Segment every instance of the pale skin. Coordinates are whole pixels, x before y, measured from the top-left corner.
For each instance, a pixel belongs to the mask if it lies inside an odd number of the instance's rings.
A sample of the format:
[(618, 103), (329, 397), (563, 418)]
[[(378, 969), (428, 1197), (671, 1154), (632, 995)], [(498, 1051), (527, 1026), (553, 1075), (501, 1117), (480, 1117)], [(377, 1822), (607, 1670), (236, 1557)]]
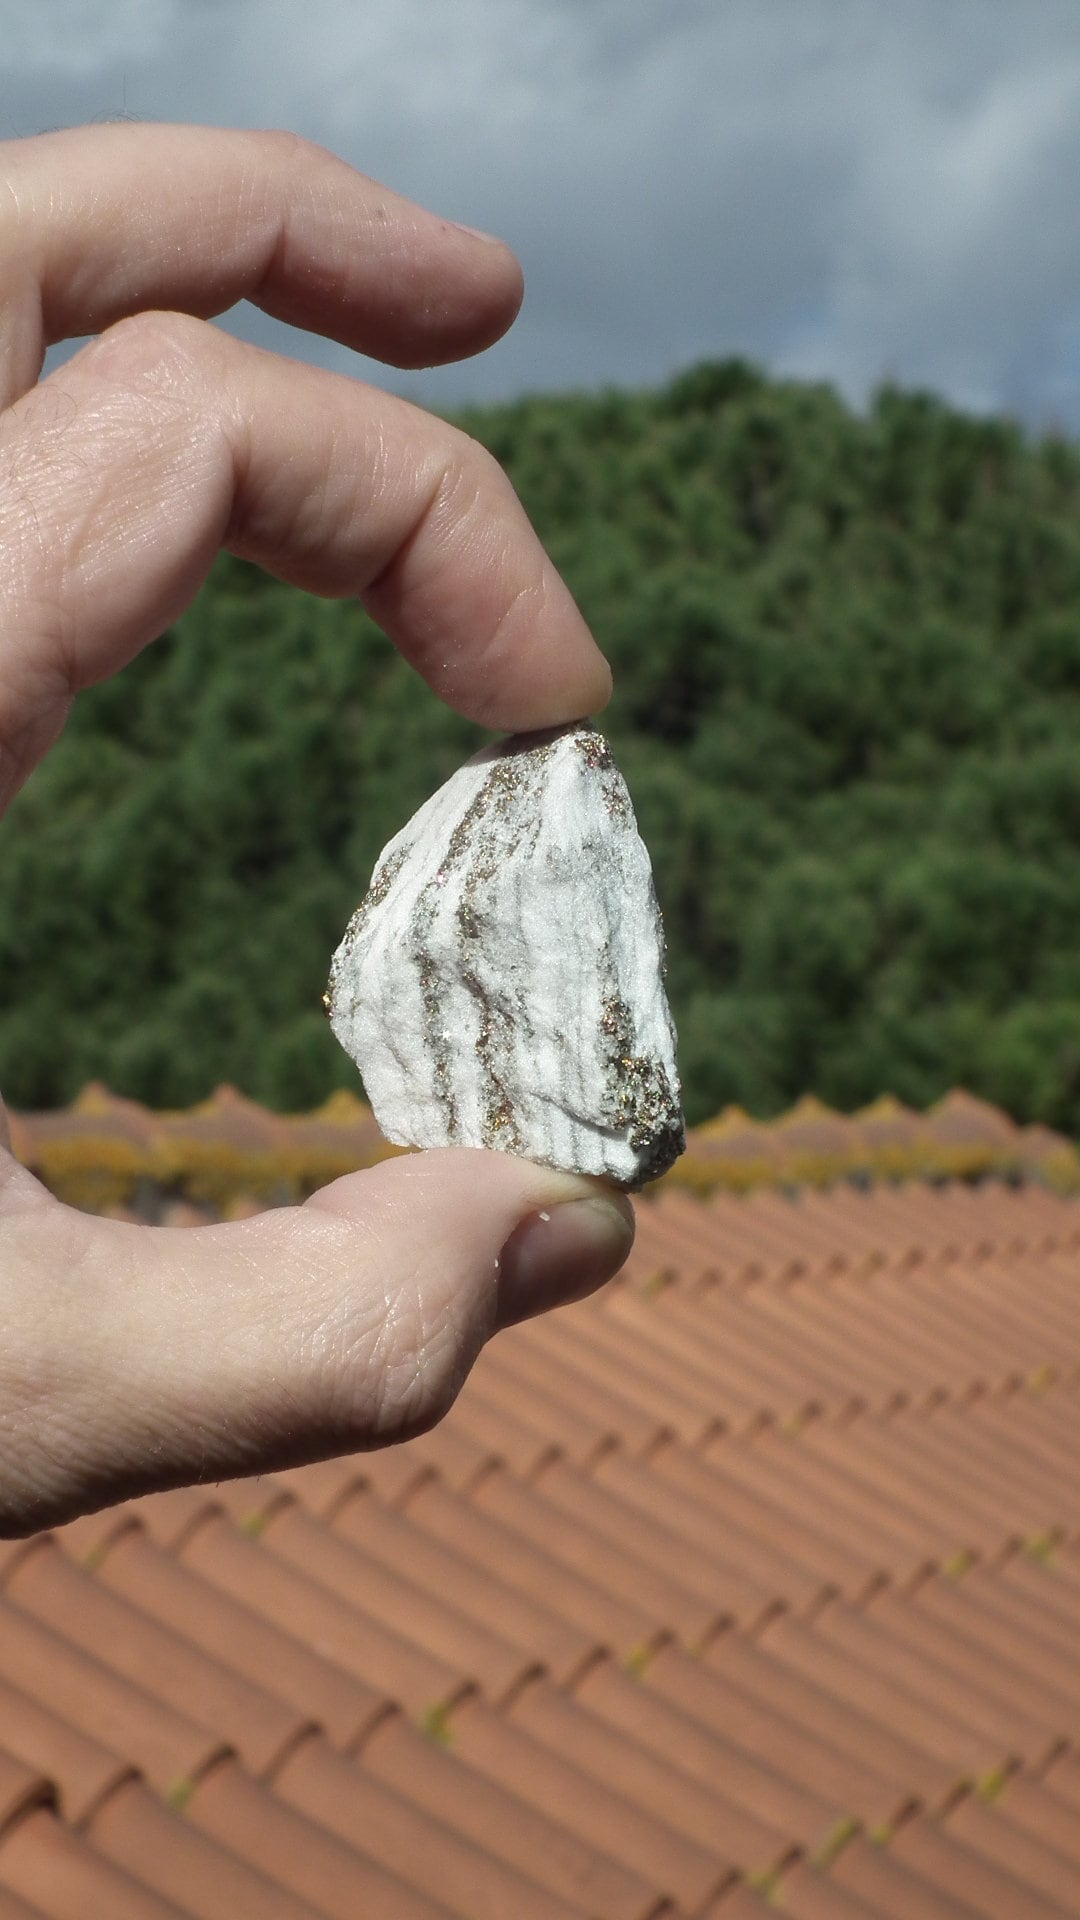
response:
[[(521, 270), (507, 248), (420, 210), (321, 150), (285, 134), (120, 124), (0, 144), (0, 807), (4, 807), (56, 739), (77, 692), (119, 670), (189, 604), (222, 546), (313, 594), (360, 597), (405, 657), (455, 710), (489, 727), (524, 731), (599, 711), (611, 693), (608, 669), (498, 466), (466, 436), (383, 391), (239, 344), (207, 322), (240, 299), (402, 368), (455, 360), (491, 344), (514, 319), (522, 294)], [(499, 1328), (592, 1290), (620, 1266), (633, 1238), (630, 1204), (591, 1183), (505, 1156), (460, 1148), (406, 1157), (335, 1182), (304, 1204), (231, 1225), (172, 1231), (98, 1219), (64, 1208), (0, 1146), (0, 1535), (19, 1536), (140, 1492), (256, 1472), (391, 1442), (430, 1427), (448, 1409), (485, 1341)], [(43, 382), (38, 379), (50, 343), (91, 332), (99, 337)]]

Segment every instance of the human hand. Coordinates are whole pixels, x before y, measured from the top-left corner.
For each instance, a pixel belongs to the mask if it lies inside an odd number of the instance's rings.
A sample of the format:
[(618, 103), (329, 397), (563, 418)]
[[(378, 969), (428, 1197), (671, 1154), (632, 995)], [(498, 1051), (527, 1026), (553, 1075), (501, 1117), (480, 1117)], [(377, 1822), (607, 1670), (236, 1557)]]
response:
[[(434, 364), (476, 352), (506, 330), (521, 300), (520, 268), (505, 247), (429, 215), (292, 135), (117, 124), (0, 144), (0, 750), (1, 808), (60, 733), (74, 693), (119, 669), (181, 613), (222, 546), (319, 595), (357, 595), (438, 695), (481, 724), (518, 731), (566, 721), (606, 704), (608, 670), (496, 463), (463, 434), (378, 390), (239, 344), (206, 321), (241, 299), (401, 367)], [(158, 1229), (93, 1218), (62, 1206), (0, 1146), (0, 1534), (20, 1535), (142, 1491), (271, 1469), (398, 1440), (432, 1425), (448, 1408), (485, 1340), (501, 1326), (593, 1289), (622, 1263), (632, 1238), (632, 1209), (593, 1184), (495, 1153), (456, 1149), (403, 1157), (337, 1181), (301, 1205), (219, 1228)], [(38, 385), (44, 352), (52, 341), (93, 332), (100, 336)]]

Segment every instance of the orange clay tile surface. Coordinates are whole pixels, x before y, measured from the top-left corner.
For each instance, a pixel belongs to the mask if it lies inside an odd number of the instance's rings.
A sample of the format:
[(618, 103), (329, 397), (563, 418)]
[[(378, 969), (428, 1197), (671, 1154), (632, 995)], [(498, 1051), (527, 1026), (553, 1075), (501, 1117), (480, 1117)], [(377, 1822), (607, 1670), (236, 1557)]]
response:
[[(442, 1427), (399, 1448), (246, 1481), (139, 1499), (32, 1540), (0, 1545), (0, 1920), (770, 1920), (1075, 1920), (1080, 1903), (1080, 1203), (1040, 1185), (912, 1183), (696, 1196), (667, 1186), (639, 1204), (639, 1238), (625, 1274), (597, 1297), (496, 1338)], [(881, 1105), (863, 1123), (879, 1143), (915, 1132), (958, 1149), (995, 1132), (985, 1110), (957, 1098), (927, 1121)], [(836, 1121), (811, 1103), (795, 1110), (775, 1152), (840, 1152)], [(85, 1120), (137, 1139), (138, 1114), (89, 1102)], [(714, 1156), (750, 1126), (731, 1118), (705, 1144)]]

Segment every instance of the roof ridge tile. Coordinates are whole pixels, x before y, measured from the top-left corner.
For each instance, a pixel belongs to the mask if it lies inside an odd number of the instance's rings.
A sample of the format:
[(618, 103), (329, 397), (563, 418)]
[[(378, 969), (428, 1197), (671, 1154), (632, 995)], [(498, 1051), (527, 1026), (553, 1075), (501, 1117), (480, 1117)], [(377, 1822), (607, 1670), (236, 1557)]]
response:
[(167, 1793), (178, 1780), (196, 1778), (230, 1749), (220, 1735), (123, 1677), (6, 1598), (0, 1601), (0, 1675), (21, 1690), (29, 1692), (80, 1731), (123, 1754), (150, 1780), (158, 1792)]
[(423, 1533), (444, 1544), (466, 1548), (483, 1576), (492, 1575), (528, 1596), (542, 1591), (544, 1604), (579, 1631), (612, 1646), (613, 1653), (622, 1658), (667, 1636), (668, 1630), (638, 1604), (634, 1594), (614, 1584), (601, 1585), (566, 1561), (551, 1557), (539, 1541), (468, 1501), (437, 1478), (418, 1491), (404, 1512)]
[(1014, 1920), (1075, 1920), (1076, 1906), (1066, 1907), (996, 1859), (991, 1861), (973, 1846), (954, 1836), (951, 1820), (941, 1825), (920, 1818), (910, 1821), (889, 1845), (903, 1863), (931, 1876), (934, 1884), (967, 1900), (978, 1902), (980, 1909)]
[(399, 1712), (382, 1689), (372, 1688), (282, 1626), (256, 1612), (151, 1541), (141, 1529), (110, 1557), (96, 1577), (159, 1619), (171, 1631), (186, 1638), (296, 1709), (305, 1724), (322, 1724), (331, 1739), (344, 1746), (361, 1738), (387, 1714)]
[(454, 1751), (484, 1774), (527, 1792), (532, 1803), (650, 1881), (657, 1895), (666, 1895), (694, 1913), (738, 1877), (737, 1863), (681, 1834), (653, 1811), (623, 1795), (617, 1787), (576, 1765), (576, 1758), (553, 1754), (516, 1723), (513, 1713), (503, 1715), (475, 1696), (456, 1707), (449, 1721)]
[(50, 1917), (43, 1914), (39, 1906), (32, 1906), (6, 1886), (0, 1884), (0, 1920), (50, 1920)]
[(590, 1765), (595, 1778), (618, 1782), (621, 1795), (660, 1816), (666, 1824), (701, 1845), (714, 1846), (721, 1835), (732, 1859), (738, 1861), (742, 1871), (773, 1872), (798, 1850), (783, 1830), (751, 1814), (729, 1797), (719, 1777), (708, 1787), (655, 1754), (648, 1747), (616, 1730), (581, 1699), (542, 1680), (522, 1690), (506, 1713), (511, 1721), (557, 1757), (570, 1755), (577, 1766)]
[[(852, 1816), (858, 1821), (891, 1828), (901, 1822), (919, 1801), (909, 1785), (897, 1783), (861, 1756), (855, 1757), (821, 1730), (820, 1721), (810, 1727), (728, 1679), (720, 1667), (690, 1658), (682, 1649), (667, 1646), (650, 1665), (642, 1683), (717, 1731), (736, 1729), (738, 1741), (765, 1762), (771, 1754), (781, 1753), (815, 1782), (816, 1789), (832, 1799), (837, 1817)], [(839, 1706), (835, 1715), (846, 1727), (850, 1716)]]
[(22, 1609), (97, 1660), (102, 1668), (143, 1689), (151, 1697), (207, 1728), (240, 1753), (255, 1772), (271, 1772), (280, 1755), (290, 1747), (305, 1726), (305, 1717), (222, 1661), (216, 1659), (71, 1561), (58, 1550), (22, 1564), (7, 1594)]
[(491, 1625), (482, 1625), (456, 1606), (446, 1587), (430, 1592), (410, 1577), (389, 1569), (354, 1535), (324, 1527), (297, 1505), (280, 1512), (260, 1538), (264, 1548), (333, 1596), (402, 1635), (496, 1702), (512, 1694), (528, 1675), (541, 1669), (536, 1656)]
[(43, 1705), (36, 1697), (0, 1678), (0, 1739), (7, 1754), (52, 1781), (58, 1810), (68, 1825), (76, 1829), (86, 1824), (102, 1804), (125, 1782), (139, 1775), (132, 1762)]
[(38, 1806), (54, 1807), (58, 1803), (55, 1784), (48, 1774), (9, 1751), (4, 1745), (0, 1745), (0, 1843), (7, 1831), (27, 1813)]
[(35, 1901), (44, 1901), (46, 1913), (69, 1920), (86, 1915), (108, 1915), (108, 1920), (191, 1920), (191, 1910), (173, 1903), (100, 1853), (88, 1838), (67, 1828), (49, 1808), (42, 1806), (30, 1811), (0, 1843), (0, 1885)]
[(180, 1560), (243, 1603), (300, 1638), (307, 1634), (323, 1655), (376, 1690), (382, 1690), (417, 1715), (459, 1696), (469, 1685), (452, 1667), (333, 1593), (238, 1529), (221, 1513), (213, 1524), (199, 1529), (185, 1546)]
[[(963, 1762), (944, 1751), (948, 1742), (934, 1739), (928, 1714), (903, 1716), (902, 1688), (884, 1679), (880, 1666), (876, 1671), (843, 1656), (828, 1658), (835, 1650), (812, 1629), (789, 1617), (775, 1621), (757, 1641), (735, 1632), (715, 1644), (704, 1658), (708, 1667), (736, 1692), (827, 1739), (883, 1778), (906, 1782), (910, 1799), (923, 1804), (932, 1799), (935, 1806), (950, 1804), (963, 1780)], [(875, 1681), (884, 1696), (891, 1711), (882, 1712), (875, 1699)], [(984, 1772), (997, 1754), (981, 1754)]]
[(363, 1751), (363, 1766), (445, 1824), (457, 1823), (474, 1841), (583, 1911), (601, 1911), (615, 1920), (652, 1910), (649, 1884), (589, 1838), (582, 1838), (535, 1806), (506, 1780), (479, 1773), (454, 1750), (452, 1714), (446, 1724), (446, 1744), (431, 1738), (403, 1717), (379, 1729)]
[[(1012, 1819), (1004, 1794), (989, 1802), (983, 1798), (970, 1797), (952, 1810), (942, 1830), (951, 1841), (957, 1841), (977, 1856), (983, 1868), (1018, 1875), (1040, 1896), (1057, 1902), (1063, 1911), (1074, 1915), (1080, 1911), (1080, 1864), (1074, 1840), (1069, 1851), (1062, 1851), (1053, 1841)], [(1039, 1789), (1028, 1782), (1036, 1796)]]
[(365, 1494), (338, 1510), (334, 1524), (336, 1533), (371, 1556), (394, 1578), (422, 1582), (429, 1592), (446, 1598), (480, 1630), (496, 1632), (521, 1651), (532, 1648), (535, 1659), (561, 1683), (571, 1684), (576, 1673), (605, 1646), (595, 1631), (583, 1631), (548, 1609), (542, 1592), (520, 1592), (489, 1569), (481, 1570), (467, 1557), (420, 1528), (407, 1514), (386, 1506), (374, 1494)]
[(645, 1680), (610, 1662), (599, 1662), (579, 1684), (573, 1697), (602, 1719), (623, 1738), (635, 1741), (679, 1774), (687, 1773), (710, 1793), (723, 1778), (725, 1794), (752, 1819), (789, 1834), (793, 1845), (803, 1848), (821, 1841), (836, 1822), (836, 1809), (814, 1781), (799, 1777), (779, 1751), (764, 1759), (740, 1742), (738, 1727), (707, 1724), (693, 1711), (647, 1686)]
[(830, 1865), (825, 1879), (879, 1904), (888, 1916), (918, 1916), (918, 1920), (987, 1920), (986, 1911), (937, 1886), (915, 1867), (899, 1858), (892, 1850), (857, 1835), (841, 1849)]
[(461, 1920), (446, 1903), (422, 1892), (365, 1851), (354, 1812), (349, 1839), (255, 1780), (233, 1759), (212, 1770), (196, 1787), (185, 1806), (185, 1818), (229, 1847), (235, 1853), (334, 1920), (357, 1920), (358, 1914), (377, 1914), (380, 1920)]
[(219, 1920), (224, 1913), (258, 1916), (258, 1920), (322, 1920), (321, 1911), (269, 1878), (219, 1839), (204, 1832), (162, 1802), (137, 1778), (100, 1808), (91, 1825), (91, 1839), (99, 1853), (167, 1899), (174, 1899), (199, 1920)]

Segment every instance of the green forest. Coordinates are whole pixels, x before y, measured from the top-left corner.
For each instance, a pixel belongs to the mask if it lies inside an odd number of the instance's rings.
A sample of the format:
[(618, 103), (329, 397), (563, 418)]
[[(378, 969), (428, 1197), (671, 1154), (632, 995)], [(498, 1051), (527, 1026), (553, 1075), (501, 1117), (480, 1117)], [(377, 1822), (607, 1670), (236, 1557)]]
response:
[[(1030, 436), (1011, 421), (966, 417), (929, 394), (884, 388), (860, 415), (827, 386), (777, 381), (738, 359), (697, 366), (658, 391), (535, 397), (454, 417), (501, 460), (614, 667), (617, 693), (602, 723), (625, 773), (654, 865), (670, 948), (669, 984), (691, 1121), (735, 1102), (764, 1119), (809, 1090), (847, 1111), (887, 1090), (920, 1108), (959, 1083), (1011, 1112), (1080, 1135), (1080, 450), (1060, 435)], [(186, 616), (119, 677), (80, 697), (62, 741), (10, 810), (0, 837), (0, 1085), (17, 1108), (65, 1104), (92, 1077), (159, 1108), (191, 1105), (224, 1079), (278, 1110), (307, 1109), (357, 1078), (320, 1011), (328, 961), (386, 839), (485, 736), (443, 709), (354, 602), (320, 602), (225, 557)]]

